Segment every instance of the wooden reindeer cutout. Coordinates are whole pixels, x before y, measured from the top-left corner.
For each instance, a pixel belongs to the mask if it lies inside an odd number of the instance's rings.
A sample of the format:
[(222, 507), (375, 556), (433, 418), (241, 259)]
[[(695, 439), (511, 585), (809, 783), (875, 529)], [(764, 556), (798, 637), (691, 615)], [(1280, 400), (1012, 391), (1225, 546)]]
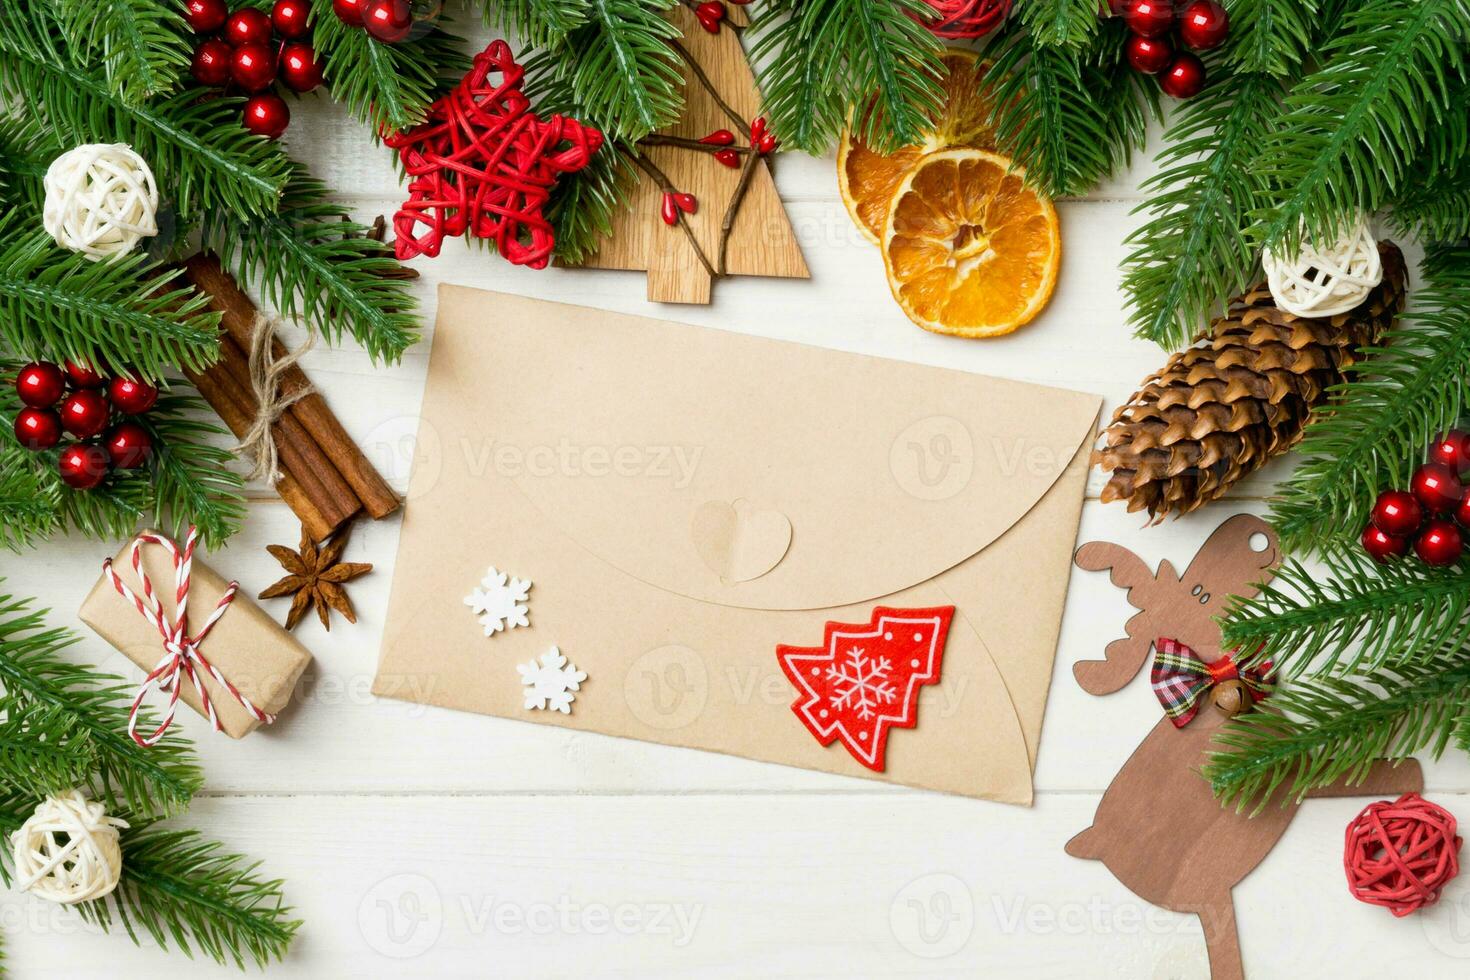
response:
[[(1169, 910), (1197, 914), (1202, 921), (1213, 980), (1240, 980), (1244, 975), (1231, 889), (1266, 857), (1293, 818), (1297, 805), (1275, 798), (1253, 818), (1222, 807), (1199, 772), (1214, 734), (1233, 714), (1250, 706), (1252, 697), (1240, 681), (1224, 680), (1205, 694), (1193, 719), (1180, 729), (1170, 717), (1162, 717), (1114, 778), (1098, 806), (1093, 825), (1070, 840), (1065, 849), (1074, 857), (1101, 860), (1121, 883), (1143, 899)], [(1219, 525), (1181, 576), (1164, 560), (1155, 576), (1133, 552), (1112, 543), (1092, 542), (1079, 548), (1075, 560), (1079, 568), (1107, 571), (1139, 612), (1126, 623), (1127, 636), (1108, 644), (1104, 660), (1077, 662), (1073, 673), (1086, 691), (1099, 696), (1120, 690), (1143, 668), (1156, 641), (1164, 637), (1190, 648), (1207, 665), (1222, 657), (1220, 627), (1216, 621), (1231, 594), (1251, 596), (1271, 577), (1279, 555), (1278, 540), (1268, 524), (1252, 515), (1237, 515)], [(1379, 762), (1362, 784), (1329, 786), (1313, 792), (1313, 796), (1395, 795), (1423, 788), (1418, 762), (1410, 760), (1396, 769)]]

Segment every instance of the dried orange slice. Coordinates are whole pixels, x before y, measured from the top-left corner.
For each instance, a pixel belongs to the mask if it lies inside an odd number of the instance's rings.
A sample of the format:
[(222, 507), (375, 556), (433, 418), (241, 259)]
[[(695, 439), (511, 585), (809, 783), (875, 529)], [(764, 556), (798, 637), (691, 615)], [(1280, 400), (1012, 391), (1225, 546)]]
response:
[(910, 319), (930, 331), (970, 337), (989, 337), (1010, 333), (1036, 316), (1049, 300), (1058, 278), (1061, 249), (1059, 222), (1051, 201), (1025, 184), (1025, 171), (998, 154), (975, 149), (951, 149), (923, 156), (895, 191), (884, 227), (882, 250), (891, 292)]
[(951, 47), (942, 58), (946, 74), (941, 81), (945, 94), (944, 106), (925, 142), (885, 155), (873, 152), (847, 127), (839, 143), (837, 166), (841, 196), (854, 222), (868, 239), (877, 244), (893, 192), (920, 157), (936, 150), (959, 146), (995, 150), (994, 133), (987, 121), (991, 102), (983, 95), (981, 81), (990, 63), (980, 61), (974, 51)]

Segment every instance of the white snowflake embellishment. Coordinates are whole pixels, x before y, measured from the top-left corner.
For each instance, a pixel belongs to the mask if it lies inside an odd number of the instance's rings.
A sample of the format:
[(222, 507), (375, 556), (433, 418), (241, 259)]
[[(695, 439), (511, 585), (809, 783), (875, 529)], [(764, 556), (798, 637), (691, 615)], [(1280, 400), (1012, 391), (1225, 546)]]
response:
[(484, 629), (484, 635), (489, 637), (504, 630), (528, 626), (528, 594), (532, 584), (529, 580), (513, 578), (491, 566), (481, 585), (463, 600), (477, 614)]
[(888, 678), (892, 665), (886, 657), (874, 658), (866, 655), (862, 647), (852, 647), (844, 663), (827, 667), (827, 676), (834, 684), (831, 700), (832, 706), (838, 710), (854, 709), (861, 720), (872, 719), (876, 708), (895, 703), (897, 699), (897, 690)]
[(574, 692), (579, 690), (581, 683), (587, 679), (587, 674), (569, 662), (556, 645), (538, 659), (517, 666), (526, 690), (524, 707), (528, 709), (552, 709), (570, 715), (570, 707), (575, 698)]

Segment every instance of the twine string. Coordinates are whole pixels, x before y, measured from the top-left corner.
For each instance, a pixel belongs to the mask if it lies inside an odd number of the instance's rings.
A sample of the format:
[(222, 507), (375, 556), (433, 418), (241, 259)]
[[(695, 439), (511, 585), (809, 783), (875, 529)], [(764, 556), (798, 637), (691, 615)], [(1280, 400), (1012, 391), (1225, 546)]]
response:
[(281, 321), (258, 312), (252, 330), (248, 361), (251, 386), (258, 404), (257, 412), (252, 424), (232, 451), (250, 453), (256, 462), (246, 479), (262, 479), (274, 487), (282, 477), (279, 461), (279, 452), (273, 427), (291, 406), (314, 392), (315, 388), (308, 383), (284, 396), (281, 391), (281, 380), (315, 344), (315, 337), (311, 334), (302, 345), (279, 358), (275, 357), (274, 346)]

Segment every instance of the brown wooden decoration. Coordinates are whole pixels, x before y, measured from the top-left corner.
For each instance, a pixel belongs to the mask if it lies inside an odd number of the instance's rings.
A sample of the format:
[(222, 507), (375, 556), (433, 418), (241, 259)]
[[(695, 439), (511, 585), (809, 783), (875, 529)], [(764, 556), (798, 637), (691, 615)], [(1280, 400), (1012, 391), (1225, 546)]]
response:
[[(613, 222), (612, 232), (584, 267), (647, 271), (650, 302), (709, 303), (713, 278), (745, 274), (809, 279), (809, 272), (763, 154), (751, 145), (751, 124), (760, 114), (760, 97), (739, 37), (748, 20), (743, 9), (731, 4), (716, 33), (706, 31), (687, 6), (679, 4), (668, 14), (685, 35), (675, 46), (684, 62), (686, 108), (677, 123), (638, 142), (633, 161), (642, 173), (628, 205)], [(669, 194), (693, 196), (696, 210), (674, 209), (672, 226), (662, 217)], [(730, 145), (699, 142), (715, 131), (726, 130), (735, 138)], [(715, 156), (721, 154), (737, 166), (725, 166)]]
[[(1272, 800), (1253, 817), (1222, 807), (1199, 772), (1214, 734), (1230, 720), (1227, 711), (1238, 707), (1239, 692), (1226, 692), (1226, 703), (1204, 709), (1182, 730), (1163, 716), (1119, 771), (1100, 802), (1093, 825), (1070, 840), (1065, 849), (1074, 857), (1099, 860), (1131, 891), (1155, 905), (1201, 917), (1214, 980), (1233, 980), (1244, 976), (1231, 889), (1265, 858), (1289, 825), (1298, 805), (1282, 797)], [(1076, 565), (1091, 571), (1109, 570), (1114, 584), (1127, 590), (1130, 603), (1140, 610), (1127, 624), (1127, 636), (1108, 645), (1105, 660), (1079, 662), (1073, 669), (1081, 687), (1100, 696), (1122, 689), (1145, 665), (1154, 640), (1167, 636), (1191, 647), (1208, 663), (1222, 654), (1219, 617), (1230, 594), (1252, 596), (1271, 575), (1279, 554), (1276, 536), (1266, 523), (1251, 515), (1237, 515), (1219, 526), (1181, 576), (1165, 560), (1155, 575), (1133, 552), (1112, 543), (1092, 542), (1077, 550)], [(1378, 762), (1364, 781), (1350, 787), (1340, 783), (1311, 792), (1312, 797), (1391, 796), (1422, 788), (1422, 773), (1415, 759), (1396, 766)]]

